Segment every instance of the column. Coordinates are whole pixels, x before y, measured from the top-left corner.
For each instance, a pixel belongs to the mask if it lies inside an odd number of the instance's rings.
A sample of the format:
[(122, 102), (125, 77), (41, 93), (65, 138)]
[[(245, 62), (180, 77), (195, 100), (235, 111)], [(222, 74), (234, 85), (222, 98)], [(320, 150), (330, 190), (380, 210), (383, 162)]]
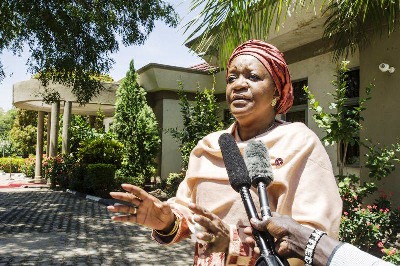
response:
[(58, 123), (60, 108), (60, 102), (58, 101), (54, 103), (52, 103), (51, 118), (51, 122), (50, 139), (50, 143), (49, 156), (53, 158), (57, 156), (57, 152), (58, 132)]
[(41, 183), (42, 175), (42, 160), (43, 150), (44, 122), (44, 112), (42, 111), (38, 111), (37, 133), (37, 138), (36, 155), (35, 172), (34, 183)]
[(46, 157), (50, 157), (50, 140), (51, 124), (51, 112), (48, 112), (47, 115), (47, 138), (46, 153)]
[(71, 122), (71, 121), (72, 101), (66, 101), (64, 107), (63, 118), (63, 122), (62, 141), (62, 154), (69, 154), (70, 150), (69, 143), (69, 137), (70, 139), (69, 133), (69, 129)]

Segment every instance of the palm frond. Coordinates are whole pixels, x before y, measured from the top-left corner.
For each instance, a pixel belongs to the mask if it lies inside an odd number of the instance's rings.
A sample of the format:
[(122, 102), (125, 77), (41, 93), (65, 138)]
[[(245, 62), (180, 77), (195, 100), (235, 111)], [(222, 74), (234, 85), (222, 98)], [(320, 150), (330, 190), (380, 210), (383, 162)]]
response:
[[(259, 39), (266, 40), (271, 29), (278, 30), (281, 23), (286, 19), (288, 12), (293, 12), (300, 6), (304, 6), (305, 0), (212, 0), (208, 0), (197, 16), (185, 25), (185, 33), (190, 32), (186, 40), (191, 40), (191, 47), (195, 52), (215, 56), (222, 67), (225, 67), (227, 59), (234, 48), (239, 44), (249, 39)], [(191, 9), (193, 13), (205, 1), (197, 0), (192, 0)], [(309, 0), (310, 4), (315, 2), (313, 0)]]
[[(279, 31), (280, 26), (290, 14), (295, 12), (300, 7), (307, 6), (317, 8), (313, 0), (205, 0), (192, 0), (191, 11), (193, 13), (202, 8), (198, 15), (185, 25), (185, 33), (190, 33), (187, 38), (190, 42), (191, 47), (195, 52), (215, 57), (220, 66), (225, 67), (227, 59), (234, 48), (239, 44), (249, 39), (267, 39), (271, 30)], [(369, 43), (371, 34), (382, 33), (389, 35), (400, 27), (399, 19), (400, 13), (400, 0), (323, 0), (321, 7), (327, 17), (324, 27), (324, 37), (332, 40), (334, 52), (334, 59), (338, 60), (342, 56), (352, 54), (359, 48), (363, 47)]]
[(357, 49), (365, 47), (369, 42), (373, 34), (383, 34), (385, 26), (387, 35), (389, 35), (395, 30), (399, 28), (400, 0), (339, 0), (335, 1), (328, 1), (326, 12), (329, 14), (324, 26), (324, 37), (332, 39), (333, 43), (334, 51), (333, 59), (338, 61), (340, 57), (354, 53)]

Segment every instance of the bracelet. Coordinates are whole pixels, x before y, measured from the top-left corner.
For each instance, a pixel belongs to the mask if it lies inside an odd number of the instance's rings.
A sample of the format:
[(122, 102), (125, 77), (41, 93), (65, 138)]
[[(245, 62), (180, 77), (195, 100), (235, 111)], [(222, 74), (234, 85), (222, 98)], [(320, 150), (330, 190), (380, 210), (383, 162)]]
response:
[(166, 237), (169, 236), (173, 235), (178, 231), (180, 223), (180, 218), (178, 216), (174, 215), (175, 217), (174, 227), (173, 228), (169, 233), (165, 234), (161, 233), (160, 231), (156, 230), (155, 231), (158, 235)]
[(311, 234), (308, 240), (305, 250), (305, 255), (304, 259), (305, 263), (305, 266), (312, 266), (313, 262), (313, 258), (315, 251), (315, 249), (320, 239), (323, 235), (326, 235), (326, 233), (317, 229), (315, 229)]

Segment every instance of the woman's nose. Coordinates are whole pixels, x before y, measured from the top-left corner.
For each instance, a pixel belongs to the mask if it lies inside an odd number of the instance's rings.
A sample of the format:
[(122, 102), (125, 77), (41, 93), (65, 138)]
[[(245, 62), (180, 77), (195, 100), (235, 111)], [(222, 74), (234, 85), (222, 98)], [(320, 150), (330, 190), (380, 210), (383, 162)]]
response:
[(236, 80), (234, 88), (236, 90), (247, 89), (249, 85), (246, 78), (244, 76), (240, 75)]

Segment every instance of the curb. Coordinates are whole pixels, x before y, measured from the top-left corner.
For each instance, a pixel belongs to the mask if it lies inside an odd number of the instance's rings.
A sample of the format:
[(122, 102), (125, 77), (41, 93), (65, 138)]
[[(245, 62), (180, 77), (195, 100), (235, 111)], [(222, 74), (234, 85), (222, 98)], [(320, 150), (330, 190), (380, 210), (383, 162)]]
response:
[[(68, 189), (67, 188), (66, 192), (71, 194), (77, 197), (100, 203), (101, 204), (108, 206), (121, 205), (127, 205), (131, 207), (136, 207), (134, 208), (138, 207), (132, 203), (120, 200), (114, 199), (106, 199), (90, 195), (76, 191)], [(154, 196), (163, 201), (167, 200), (169, 198), (166, 198), (158, 197), (150, 192), (149, 194), (150, 194)]]
[(98, 197), (90, 195), (68, 189), (67, 188), (66, 192), (71, 194), (77, 197), (100, 203), (100, 204), (108, 206), (111, 206), (117, 203), (121, 203), (116, 200), (110, 199), (105, 199)]

